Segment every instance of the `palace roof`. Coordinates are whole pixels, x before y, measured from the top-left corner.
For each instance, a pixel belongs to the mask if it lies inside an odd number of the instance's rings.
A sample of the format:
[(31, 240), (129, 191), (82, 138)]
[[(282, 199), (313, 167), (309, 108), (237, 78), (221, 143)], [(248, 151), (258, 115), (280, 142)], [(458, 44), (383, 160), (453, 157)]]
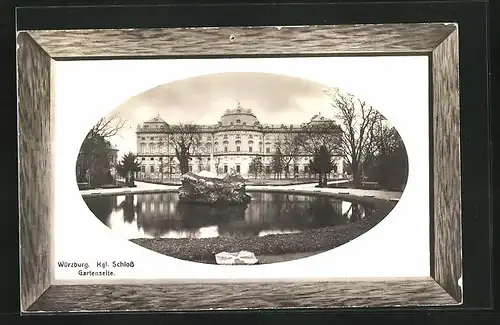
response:
[(227, 109), (222, 116), (219, 122), (219, 125), (224, 126), (249, 126), (260, 125), (260, 123), (254, 114), (251, 109), (245, 109), (238, 103), (236, 108), (232, 109)]
[(145, 123), (167, 123), (160, 117), (159, 113), (158, 115), (144, 122)]
[[(307, 122), (300, 125), (288, 124), (261, 124), (251, 109), (245, 109), (238, 103), (236, 108), (232, 109), (226, 109), (218, 123), (213, 125), (199, 125), (200, 131), (205, 132), (219, 131), (236, 129), (247, 130), (258, 129), (265, 132), (267, 131), (278, 132), (286, 132), (294, 130), (300, 130), (302, 127), (311, 123), (324, 123), (333, 122), (333, 120), (325, 117), (320, 113), (315, 115)], [(144, 122), (137, 127), (138, 132), (153, 132), (159, 128), (168, 127), (168, 124), (158, 115)], [(153, 129), (152, 130), (148, 124), (152, 124)]]

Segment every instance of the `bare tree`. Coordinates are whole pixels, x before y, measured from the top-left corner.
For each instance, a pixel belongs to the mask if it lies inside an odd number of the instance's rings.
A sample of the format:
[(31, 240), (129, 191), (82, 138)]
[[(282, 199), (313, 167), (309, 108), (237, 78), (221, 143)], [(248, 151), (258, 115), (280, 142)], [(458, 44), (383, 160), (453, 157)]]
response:
[[(325, 118), (318, 115), (314, 115), (310, 122), (303, 124), (301, 132), (297, 135), (296, 142), (298, 146), (298, 152), (302, 154), (303, 153), (315, 157), (321, 154), (326, 154), (329, 158), (331, 164), (331, 158), (339, 154), (339, 149), (342, 138), (342, 129), (334, 120)], [(324, 183), (327, 184), (328, 173), (324, 173), (323, 175), (319, 175), (320, 179), (320, 184)]]
[(336, 117), (340, 124), (342, 131), (343, 131), (338, 144), (338, 149), (348, 163), (353, 175), (353, 185), (357, 188), (361, 187), (361, 168), (363, 161), (375, 151), (379, 147), (378, 139), (375, 135), (376, 125), (385, 119), (379, 112), (365, 102), (348, 93), (341, 92), (338, 88), (333, 88), (326, 92), (332, 101), (331, 105), (338, 111)]
[(120, 118), (118, 114), (102, 118), (91, 128), (83, 142), (80, 150), (77, 174), (77, 179), (86, 178), (88, 182), (92, 181), (96, 185), (100, 185), (105, 184), (109, 181), (107, 176), (110, 172), (110, 161), (113, 155), (112, 150), (112, 146), (108, 139), (118, 133), (124, 126), (126, 121)]
[(381, 155), (388, 155), (394, 152), (398, 147), (401, 140), (400, 136), (395, 127), (391, 126), (386, 119), (381, 118), (374, 125), (371, 139), (371, 143), (369, 144), (370, 152), (366, 154)]
[(160, 157), (159, 169), (159, 173), (160, 179), (163, 183), (164, 178), (165, 168), (166, 168), (165, 159), (164, 157)]
[(99, 120), (93, 127), (89, 132), (90, 136), (98, 135), (104, 138), (108, 138), (114, 136), (125, 126), (126, 120), (122, 119), (117, 113), (108, 117), (104, 117)]
[(372, 180), (377, 182), (379, 186), (388, 189), (399, 190), (403, 189), (406, 183), (408, 168), (408, 163), (406, 150), (403, 142), (395, 127), (390, 126), (386, 120), (381, 120), (375, 124), (373, 135), (373, 150), (369, 153), (365, 159), (364, 165), (368, 173), (368, 177)]
[(297, 135), (295, 140), (300, 152), (300, 151), (312, 156), (317, 155), (323, 145), (327, 151), (332, 157), (337, 152), (339, 145), (342, 131), (339, 125), (337, 125), (335, 121), (329, 119), (319, 120), (313, 120), (318, 116), (314, 116), (310, 122), (303, 124), (301, 132)]
[(189, 170), (189, 160), (191, 156), (195, 153), (201, 141), (201, 135), (198, 126), (194, 124), (179, 124), (171, 127), (171, 144), (175, 151), (176, 156), (179, 162), (181, 174), (186, 174)]
[(297, 133), (282, 133), (279, 137), (275, 144), (275, 149), (281, 153), (280, 157), (282, 161), (281, 166), (282, 164), (285, 174), (285, 178), (288, 178), (289, 174), (290, 166), (292, 162), (296, 163), (301, 147), (301, 142), (300, 138)]

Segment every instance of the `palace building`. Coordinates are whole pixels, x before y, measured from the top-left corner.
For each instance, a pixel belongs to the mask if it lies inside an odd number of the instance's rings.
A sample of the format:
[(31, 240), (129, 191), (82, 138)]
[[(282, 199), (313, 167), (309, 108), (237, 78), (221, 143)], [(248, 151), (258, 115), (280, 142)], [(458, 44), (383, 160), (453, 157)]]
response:
[[(196, 173), (204, 170), (218, 174), (227, 173), (233, 171), (240, 173), (243, 177), (249, 177), (250, 164), (255, 157), (260, 159), (263, 167), (262, 176), (273, 177), (272, 158), (280, 144), (287, 143), (294, 136), (304, 131), (303, 125), (285, 125), (261, 124), (251, 109), (243, 109), (239, 103), (236, 108), (226, 110), (216, 125), (198, 125), (195, 130), (197, 138), (197, 145), (191, 148), (191, 156), (189, 160), (189, 171)], [(141, 162), (141, 170), (138, 176), (143, 178), (180, 177), (179, 162), (176, 157), (174, 142), (176, 138), (176, 127), (171, 126), (158, 115), (138, 125), (136, 130), (137, 140), (137, 155)], [(288, 172), (282, 171), (281, 178), (286, 175), (290, 178), (297, 177), (302, 178), (311, 177), (309, 162), (313, 157), (306, 154), (301, 150), (291, 153), (286, 153), (281, 150), (283, 154), (290, 155)], [(334, 168), (330, 176), (342, 174), (343, 161), (340, 155), (333, 156)], [(329, 120), (318, 114), (305, 123), (321, 123)], [(340, 126), (338, 132), (339, 137), (341, 133)]]

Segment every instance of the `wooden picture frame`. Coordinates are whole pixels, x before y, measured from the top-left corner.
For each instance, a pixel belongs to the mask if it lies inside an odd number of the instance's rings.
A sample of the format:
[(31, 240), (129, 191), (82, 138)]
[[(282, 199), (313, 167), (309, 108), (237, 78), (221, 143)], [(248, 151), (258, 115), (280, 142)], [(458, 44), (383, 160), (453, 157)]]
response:
[[(18, 32), (17, 39), (19, 158), (19, 197), (30, 199), (20, 200), (20, 215), (21, 312), (27, 313), (62, 311), (67, 312), (83, 311), (94, 312), (131, 310), (131, 295), (135, 301), (157, 301), (153, 308), (145, 302), (138, 311), (158, 310), (163, 311), (206, 309), (205, 302), (211, 300), (211, 308), (229, 310), (244, 308), (267, 308), (271, 304), (285, 308), (408, 307), (435, 306), (457, 306), (463, 302), (462, 288), (459, 283), (462, 273), (461, 184), (460, 143), (459, 54), (458, 27), (455, 23), (351, 25), (330, 25), (275, 28), (271, 27), (167, 28), (124, 30), (27, 30)], [(52, 175), (54, 167), (52, 142), (54, 125), (53, 110), (53, 61), (71, 59), (90, 59), (136, 57), (193, 57), (201, 54), (206, 57), (235, 56), (271, 56), (294, 55), (308, 56), (347, 55), (424, 55), (429, 57), (430, 87), (430, 121), (431, 264), (430, 277), (411, 279), (387, 279), (360, 281), (278, 283), (186, 284), (90, 285), (67, 286), (53, 285), (53, 267), (54, 223), (52, 204), (54, 200)], [(371, 304), (364, 305), (355, 299), (339, 299), (352, 294), (370, 298)], [(226, 299), (233, 292), (247, 292), (239, 300)], [(311, 39), (305, 42), (303, 36), (299, 39), (298, 34), (307, 34)], [(175, 40), (184, 39), (180, 48)], [(195, 296), (185, 293), (195, 289)]]

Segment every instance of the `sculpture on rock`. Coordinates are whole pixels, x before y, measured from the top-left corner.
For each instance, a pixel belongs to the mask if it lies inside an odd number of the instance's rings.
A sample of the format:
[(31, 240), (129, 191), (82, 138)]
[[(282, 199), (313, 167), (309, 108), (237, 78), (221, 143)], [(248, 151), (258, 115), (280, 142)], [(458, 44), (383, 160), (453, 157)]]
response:
[(199, 175), (192, 173), (187, 173), (182, 176), (182, 184), (179, 190), (179, 198), (181, 202), (196, 203), (223, 204), (246, 204), (250, 202), (251, 198), (245, 191), (245, 181), (240, 175), (226, 175), (223, 177)]

